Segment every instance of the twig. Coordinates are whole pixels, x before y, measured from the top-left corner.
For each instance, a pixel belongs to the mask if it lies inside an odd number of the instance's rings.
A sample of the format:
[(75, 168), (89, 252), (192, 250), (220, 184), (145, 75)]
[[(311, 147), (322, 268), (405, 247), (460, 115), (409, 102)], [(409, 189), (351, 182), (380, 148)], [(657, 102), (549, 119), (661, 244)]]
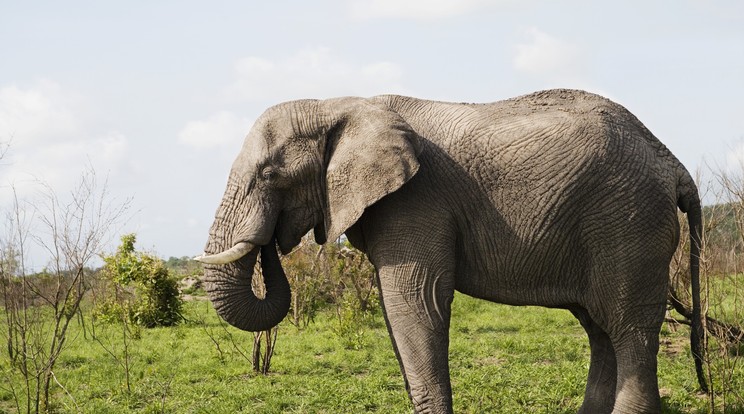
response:
[[(735, 325), (720, 321), (712, 317), (706, 315), (705, 318), (707, 331), (716, 338), (731, 344), (737, 344), (744, 340), (744, 333), (741, 328)], [(692, 318), (692, 310), (685, 305), (679, 298), (679, 295), (675, 292), (673, 288), (669, 288), (669, 294), (670, 302), (675, 310), (688, 320), (684, 321), (678, 319), (677, 322), (689, 325)]]
[(55, 382), (68, 396), (72, 401), (77, 411), (80, 412), (80, 408), (77, 404), (74, 397), (72, 395), (59, 381), (54, 373), (54, 371), (50, 371), (51, 375)]

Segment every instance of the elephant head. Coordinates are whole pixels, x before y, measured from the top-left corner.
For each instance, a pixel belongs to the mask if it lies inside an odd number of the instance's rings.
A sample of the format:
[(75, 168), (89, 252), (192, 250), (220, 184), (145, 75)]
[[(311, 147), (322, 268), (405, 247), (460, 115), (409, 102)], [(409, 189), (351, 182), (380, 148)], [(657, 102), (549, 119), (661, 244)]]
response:
[[(276, 243), (285, 255), (299, 244), (302, 236), (312, 229), (317, 243), (336, 239), (360, 218), (366, 207), (399, 188), (415, 175), (419, 167), (417, 157), (421, 150), (420, 139), (400, 116), (379, 101), (357, 98), (340, 98), (325, 101), (313, 100), (292, 101), (272, 107), (260, 116), (247, 136), (230, 172), (226, 190), (213, 222), (204, 255), (194, 258), (205, 263), (205, 287), (216, 310), (228, 323), (243, 330), (258, 331), (269, 329), (279, 323), (286, 315), (290, 304), (291, 292), (276, 251)], [(260, 250), (266, 287), (266, 298), (258, 299), (251, 288), (253, 269)]]

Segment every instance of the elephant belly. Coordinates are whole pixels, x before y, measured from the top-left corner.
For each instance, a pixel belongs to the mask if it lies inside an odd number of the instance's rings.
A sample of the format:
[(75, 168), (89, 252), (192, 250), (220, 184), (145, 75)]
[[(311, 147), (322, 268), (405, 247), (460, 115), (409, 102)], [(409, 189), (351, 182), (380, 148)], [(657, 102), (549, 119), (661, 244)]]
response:
[(466, 281), (458, 279), (455, 286), (456, 290), (470, 296), (498, 303), (511, 305), (524, 306), (565, 307), (582, 303), (582, 298), (578, 286), (568, 281), (561, 283), (546, 283), (552, 275), (534, 274), (522, 276), (515, 278), (513, 274), (507, 279), (503, 273), (492, 274), (474, 277)]
[(455, 286), (458, 291), (471, 296), (499, 303), (514, 305), (530, 305), (554, 307), (563, 307), (582, 302), (582, 286), (586, 286), (586, 275), (580, 254), (564, 254), (580, 244), (567, 240), (539, 243), (529, 243), (512, 236), (511, 240), (485, 241), (484, 245), (499, 246), (501, 248), (473, 248), (473, 245), (463, 249), (456, 276)]

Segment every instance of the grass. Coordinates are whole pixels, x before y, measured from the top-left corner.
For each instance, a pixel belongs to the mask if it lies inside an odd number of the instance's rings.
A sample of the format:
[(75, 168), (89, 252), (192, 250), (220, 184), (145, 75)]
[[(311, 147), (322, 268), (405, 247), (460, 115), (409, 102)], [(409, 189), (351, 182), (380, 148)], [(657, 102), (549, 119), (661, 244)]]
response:
[[(355, 332), (354, 345), (338, 334), (335, 310), (322, 311), (307, 329), (299, 330), (285, 321), (281, 324), (270, 376), (254, 375), (250, 362), (234, 348), (230, 335), (248, 356), (253, 335), (232, 329), (224, 330), (208, 301), (186, 302), (185, 313), (190, 322), (173, 328), (142, 329), (131, 345), (131, 391), (127, 390), (124, 371), (118, 362), (76, 324), (70, 337), (69, 347), (63, 354), (55, 371), (57, 378), (67, 391), (55, 385), (55, 411), (63, 413), (256, 413), (355, 413), (366, 412), (409, 413), (411, 408), (382, 317), (379, 312)], [(450, 363), (455, 411), (459, 413), (575, 413), (582, 401), (589, 358), (588, 340), (578, 322), (566, 311), (537, 308), (519, 308), (493, 304), (458, 295), (453, 305), (450, 352)], [(664, 328), (659, 362), (659, 378), (665, 413), (703, 413), (707, 404), (705, 396), (698, 393), (687, 337), (688, 331), (684, 328), (674, 333)], [(0, 371), (5, 375), (0, 386), (0, 412), (13, 412), (15, 408), (8, 384), (20, 387), (20, 377), (9, 374), (7, 360), (0, 360)], [(116, 327), (112, 326), (97, 331), (121, 361), (122, 348)], [(739, 363), (737, 376), (744, 379), (744, 370)], [(732, 413), (743, 413), (741, 407), (734, 407)]]

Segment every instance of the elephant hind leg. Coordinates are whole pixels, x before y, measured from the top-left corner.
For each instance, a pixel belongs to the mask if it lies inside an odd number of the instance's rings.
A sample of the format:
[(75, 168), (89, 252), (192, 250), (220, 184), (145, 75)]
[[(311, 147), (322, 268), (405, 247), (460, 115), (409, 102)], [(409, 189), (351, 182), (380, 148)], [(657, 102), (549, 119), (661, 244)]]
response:
[(570, 310), (579, 321), (589, 337), (591, 354), (590, 364), (584, 400), (578, 414), (586, 414), (595, 413), (600, 414), (611, 413), (614, 405), (617, 379), (617, 363), (614, 348), (609, 337), (591, 317), (585, 309), (577, 307)]
[[(616, 353), (618, 372), (615, 407), (613, 413), (661, 413), (661, 405), (657, 374), (657, 356), (659, 349), (659, 334), (663, 323), (666, 306), (668, 277), (669, 272), (668, 261), (663, 265), (658, 261), (643, 263), (637, 271), (640, 277), (619, 290), (629, 292), (624, 302), (625, 306), (619, 306), (613, 329), (609, 334)], [(643, 283), (642, 277), (650, 282)]]
[(630, 413), (661, 413), (661, 403), (658, 386), (657, 371), (657, 355), (659, 347), (658, 337), (660, 329), (652, 328), (646, 328), (640, 329), (636, 328), (626, 332), (621, 336), (613, 338), (613, 345), (616, 351), (618, 370), (618, 375), (616, 391), (616, 399), (613, 414)]
[(634, 413), (659, 413), (661, 409), (657, 375), (657, 355), (659, 347), (659, 334), (665, 311), (668, 268), (658, 265), (654, 268), (654, 263), (638, 261), (634, 272), (618, 272), (618, 279), (626, 282), (617, 284), (611, 288), (616, 294), (603, 296), (605, 300), (597, 304), (599, 312), (589, 311), (593, 319), (602, 329), (611, 342), (617, 367), (617, 376), (613, 414)]
[[(658, 387), (657, 370), (658, 336), (659, 329), (638, 324), (634, 324), (626, 329), (609, 334), (583, 309), (571, 309), (572, 313), (578, 318), (588, 335), (591, 349), (591, 359), (584, 400), (579, 413), (610, 413), (615, 414), (634, 413), (659, 413), (661, 409)], [(617, 315), (622, 321), (630, 315)]]

